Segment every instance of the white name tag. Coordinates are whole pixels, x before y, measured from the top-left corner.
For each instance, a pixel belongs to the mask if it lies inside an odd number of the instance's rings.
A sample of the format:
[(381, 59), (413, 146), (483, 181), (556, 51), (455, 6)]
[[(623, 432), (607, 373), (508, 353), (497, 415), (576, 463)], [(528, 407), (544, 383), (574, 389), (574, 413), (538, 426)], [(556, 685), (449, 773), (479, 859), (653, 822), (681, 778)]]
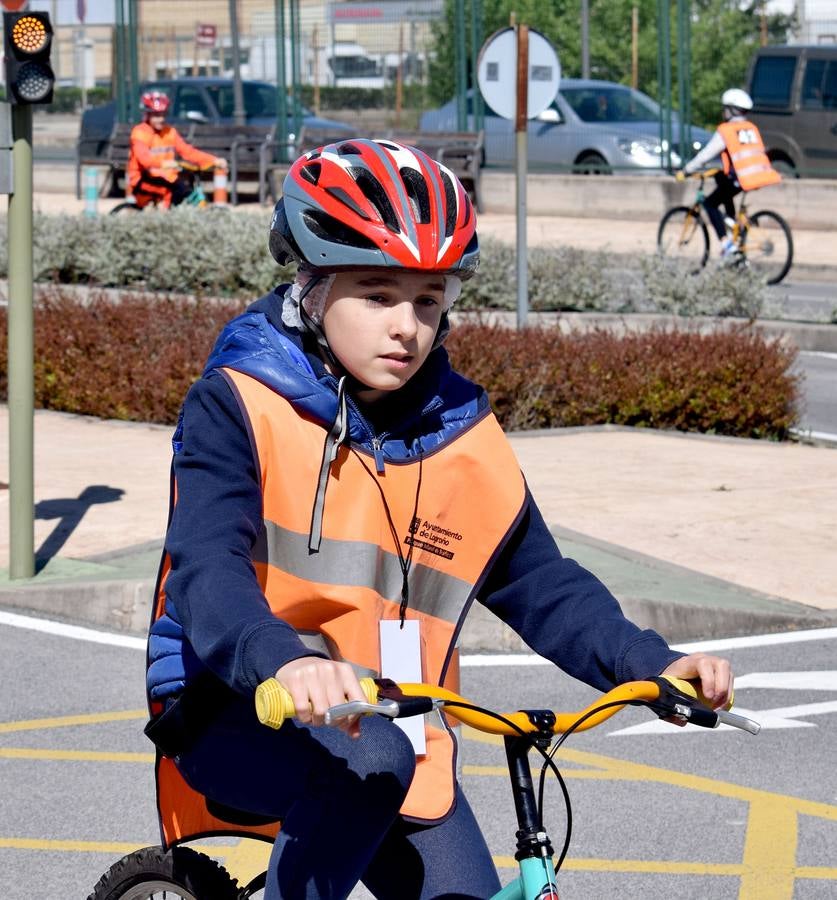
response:
[[(381, 675), (394, 681), (415, 683), (422, 682), (420, 622), (407, 619), (402, 628), (400, 620), (383, 620), (379, 622), (381, 669)], [(394, 720), (409, 738), (417, 755), (424, 755), (426, 751), (426, 742), (423, 715), (407, 718)]]

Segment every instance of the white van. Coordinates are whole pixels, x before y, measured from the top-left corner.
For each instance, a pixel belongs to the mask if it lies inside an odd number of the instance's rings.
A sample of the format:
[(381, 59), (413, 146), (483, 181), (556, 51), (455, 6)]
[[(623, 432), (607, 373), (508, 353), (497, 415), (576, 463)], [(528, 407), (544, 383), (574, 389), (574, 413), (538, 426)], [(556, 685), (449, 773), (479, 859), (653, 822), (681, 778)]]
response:
[(775, 167), (785, 175), (796, 176), (837, 177), (837, 45), (802, 45), (798, 46), (769, 46), (758, 49), (750, 64), (748, 84), (755, 105), (750, 119), (759, 127), (769, 156)]

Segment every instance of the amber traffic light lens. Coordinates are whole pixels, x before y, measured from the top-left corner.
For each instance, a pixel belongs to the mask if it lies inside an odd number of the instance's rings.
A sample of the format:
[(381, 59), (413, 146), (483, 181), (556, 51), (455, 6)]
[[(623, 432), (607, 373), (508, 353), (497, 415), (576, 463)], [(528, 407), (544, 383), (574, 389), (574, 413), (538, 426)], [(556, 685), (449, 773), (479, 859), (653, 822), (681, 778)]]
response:
[(47, 31), (42, 21), (34, 16), (24, 16), (14, 24), (12, 32), (12, 42), (14, 46), (23, 51), (30, 54), (40, 52), (46, 45), (48, 38)]

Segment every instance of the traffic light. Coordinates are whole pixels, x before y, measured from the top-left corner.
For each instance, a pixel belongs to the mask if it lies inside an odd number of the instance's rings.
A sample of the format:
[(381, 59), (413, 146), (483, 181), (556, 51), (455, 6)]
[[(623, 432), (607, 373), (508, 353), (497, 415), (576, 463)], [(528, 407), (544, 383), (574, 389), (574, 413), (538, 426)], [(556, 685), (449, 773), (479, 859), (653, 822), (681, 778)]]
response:
[(44, 104), (52, 101), (55, 76), (50, 64), (50, 53), (53, 31), (48, 14), (43, 12), (11, 13), (5, 11), (3, 15), (5, 71), (7, 101), (17, 105)]

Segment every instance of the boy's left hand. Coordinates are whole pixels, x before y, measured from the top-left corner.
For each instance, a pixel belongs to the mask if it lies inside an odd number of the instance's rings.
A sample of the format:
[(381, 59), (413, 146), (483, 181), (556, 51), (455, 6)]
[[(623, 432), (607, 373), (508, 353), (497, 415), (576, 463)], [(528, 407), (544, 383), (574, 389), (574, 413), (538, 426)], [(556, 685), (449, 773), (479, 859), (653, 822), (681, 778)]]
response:
[(732, 695), (733, 677), (729, 661), (722, 658), (698, 652), (683, 657), (670, 664), (660, 675), (669, 675), (686, 680), (700, 680), (701, 692), (715, 709), (723, 707)]

